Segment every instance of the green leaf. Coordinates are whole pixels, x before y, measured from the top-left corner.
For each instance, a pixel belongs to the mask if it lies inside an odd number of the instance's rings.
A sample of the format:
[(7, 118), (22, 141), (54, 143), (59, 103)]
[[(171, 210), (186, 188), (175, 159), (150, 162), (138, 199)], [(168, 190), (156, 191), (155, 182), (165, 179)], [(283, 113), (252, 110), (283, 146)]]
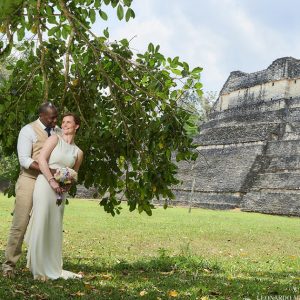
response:
[(99, 0), (95, 0), (94, 8), (95, 7), (97, 10), (100, 6), (101, 8), (101, 1)]
[(173, 98), (177, 98), (177, 92), (178, 94), (177, 90), (175, 90), (171, 92), (170, 97)]
[(143, 208), (146, 213), (148, 216), (152, 216), (152, 211), (149, 205), (150, 204), (145, 204)]
[(198, 96), (201, 97), (203, 96), (203, 92), (204, 91), (200, 90), (197, 89), (196, 91)]
[(46, 8), (46, 12), (48, 15), (52, 15), (53, 13), (52, 7), (47, 5)]
[(102, 19), (106, 21), (108, 20), (108, 16), (107, 15), (103, 10), (99, 10), (99, 14)]
[(24, 38), (25, 34), (25, 27), (22, 27), (18, 29), (17, 32), (18, 41), (20, 41)]
[(153, 43), (149, 43), (148, 48), (149, 53), (150, 52), (154, 52), (154, 47)]
[(115, 8), (119, 2), (119, 0), (111, 0), (111, 4), (113, 8)]
[(197, 67), (193, 69), (191, 73), (193, 74), (197, 74), (201, 72), (203, 69), (204, 68), (198, 67)]
[(92, 23), (95, 23), (96, 19), (96, 14), (94, 9), (90, 9), (89, 12), (89, 16)]
[(103, 32), (104, 36), (107, 38), (109, 38), (109, 33), (108, 28), (105, 28)]
[(183, 66), (186, 71), (189, 72), (189, 65), (185, 62), (183, 62)]
[(131, 7), (132, 0), (123, 0), (124, 5), (129, 7), (130, 5)]
[(126, 13), (125, 18), (126, 22), (128, 22), (131, 16), (131, 10), (130, 12), (131, 8), (128, 8)]
[(188, 71), (187, 71), (184, 69), (181, 71), (182, 77), (187, 77), (189, 75)]
[(60, 31), (59, 26), (57, 26), (57, 30), (56, 30), (54, 35), (55, 35), (57, 39), (60, 39), (61, 37), (61, 29)]
[(83, 64), (86, 65), (88, 63), (89, 59), (89, 55), (86, 53), (87, 54), (83, 55)]
[(49, 16), (48, 19), (48, 23), (53, 24), (58, 24), (55, 16)]
[(131, 10), (131, 17), (134, 18), (135, 18), (135, 13), (131, 8), (130, 12)]
[(117, 15), (119, 20), (122, 20), (124, 16), (124, 11), (123, 6), (119, 4), (117, 10)]
[(110, 0), (104, 0), (105, 5), (110, 5), (108, 4), (112, 1)]
[(139, 205), (138, 208), (138, 212), (140, 213), (144, 212), (142, 211), (144, 210), (142, 205)]
[(64, 25), (62, 28), (62, 35), (64, 39), (67, 39), (70, 32), (70, 27), (68, 25)]
[(54, 33), (58, 30), (58, 26), (53, 26), (55, 27), (50, 28), (48, 32), (48, 36), (50, 36), (54, 35)]
[(120, 40), (120, 42), (123, 46), (128, 47), (129, 45), (129, 43), (127, 39), (124, 39)]
[(181, 76), (182, 74), (180, 70), (176, 69), (171, 69), (172, 73), (177, 74), (175, 75)]
[[(14, 66), (13, 65), (10, 65), (6, 66), (6, 69), (9, 70), (13, 70), (14, 68)], [(0, 112), (1, 112), (1, 111), (0, 110)]]
[(202, 83), (198, 82), (194, 85), (194, 88), (199, 89), (201, 89), (203, 87)]

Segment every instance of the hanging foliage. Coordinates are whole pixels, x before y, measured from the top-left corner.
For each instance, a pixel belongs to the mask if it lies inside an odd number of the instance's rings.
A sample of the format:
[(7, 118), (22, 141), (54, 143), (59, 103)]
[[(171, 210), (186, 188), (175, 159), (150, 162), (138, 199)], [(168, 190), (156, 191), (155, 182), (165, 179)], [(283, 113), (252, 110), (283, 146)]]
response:
[[(91, 29), (93, 24), (100, 21), (104, 22), (109, 18), (105, 11), (109, 5), (115, 8), (118, 19), (128, 21), (136, 16), (131, 7), (132, 0), (88, 0), (16, 1), (2, 2), (0, 30), (3, 35), (0, 44), (1, 60), (6, 61), (12, 54), (18, 57), (5, 67), (11, 72), (10, 77), (2, 83), (0, 95), (0, 142), (5, 155), (15, 153), (18, 133), (21, 127), (35, 119), (38, 106), (44, 101), (53, 101), (61, 111), (72, 111), (80, 115), (82, 123), (76, 142), (85, 154), (84, 162), (79, 174), (79, 182), (88, 187), (95, 187), (105, 210), (113, 215), (120, 212), (120, 199), (127, 200), (130, 211), (137, 209), (151, 215), (151, 202), (153, 198), (173, 199), (172, 186), (178, 183), (176, 176), (177, 168), (172, 157), (175, 152), (177, 161), (196, 159), (195, 146), (185, 127), (191, 125), (192, 113), (179, 105), (179, 100), (186, 91), (192, 90), (201, 95), (200, 67), (192, 69), (178, 57), (166, 58), (160, 51), (160, 47), (150, 43), (146, 52), (137, 54), (133, 52), (127, 39), (113, 42), (109, 42), (109, 32), (107, 27), (101, 36), (96, 36)], [(13, 186), (8, 194), (13, 195)]]

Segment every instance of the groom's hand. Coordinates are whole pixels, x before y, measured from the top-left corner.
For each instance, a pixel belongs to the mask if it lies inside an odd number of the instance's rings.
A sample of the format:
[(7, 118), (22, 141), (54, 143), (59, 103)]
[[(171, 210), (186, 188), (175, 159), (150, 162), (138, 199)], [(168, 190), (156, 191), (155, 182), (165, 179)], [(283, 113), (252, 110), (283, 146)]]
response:
[(55, 174), (57, 170), (55, 169), (50, 168), (50, 171), (53, 176)]

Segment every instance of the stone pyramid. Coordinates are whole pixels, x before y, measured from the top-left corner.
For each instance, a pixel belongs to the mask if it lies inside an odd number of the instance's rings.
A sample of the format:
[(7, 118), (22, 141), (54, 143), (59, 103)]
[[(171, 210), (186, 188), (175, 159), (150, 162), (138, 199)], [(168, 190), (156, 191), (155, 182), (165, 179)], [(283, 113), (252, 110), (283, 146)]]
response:
[(200, 153), (195, 165), (181, 162), (179, 176), (183, 183), (176, 187), (175, 193), (179, 202), (188, 203), (194, 206), (221, 209), (226, 209), (239, 207), (243, 210), (275, 214), (300, 216), (300, 60), (290, 57), (284, 57), (274, 61), (267, 69), (253, 73), (247, 73), (236, 71), (232, 72), (223, 87), (207, 122), (201, 126), (201, 132), (195, 141), (201, 145), (198, 149)]

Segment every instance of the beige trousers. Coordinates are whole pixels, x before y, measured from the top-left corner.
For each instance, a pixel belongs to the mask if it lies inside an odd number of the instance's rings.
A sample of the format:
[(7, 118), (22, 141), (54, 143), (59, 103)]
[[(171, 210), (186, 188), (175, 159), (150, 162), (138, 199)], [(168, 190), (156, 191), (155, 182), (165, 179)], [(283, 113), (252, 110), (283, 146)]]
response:
[(14, 211), (12, 223), (10, 231), (7, 245), (5, 253), (5, 261), (2, 266), (3, 271), (10, 270), (14, 269), (17, 262), (21, 255), (22, 249), (22, 245), (27, 226), (29, 222), (30, 214), (32, 209), (33, 197), (33, 192), (35, 184), (36, 179), (27, 176), (23, 174), (19, 176), (16, 185), (16, 195)]

